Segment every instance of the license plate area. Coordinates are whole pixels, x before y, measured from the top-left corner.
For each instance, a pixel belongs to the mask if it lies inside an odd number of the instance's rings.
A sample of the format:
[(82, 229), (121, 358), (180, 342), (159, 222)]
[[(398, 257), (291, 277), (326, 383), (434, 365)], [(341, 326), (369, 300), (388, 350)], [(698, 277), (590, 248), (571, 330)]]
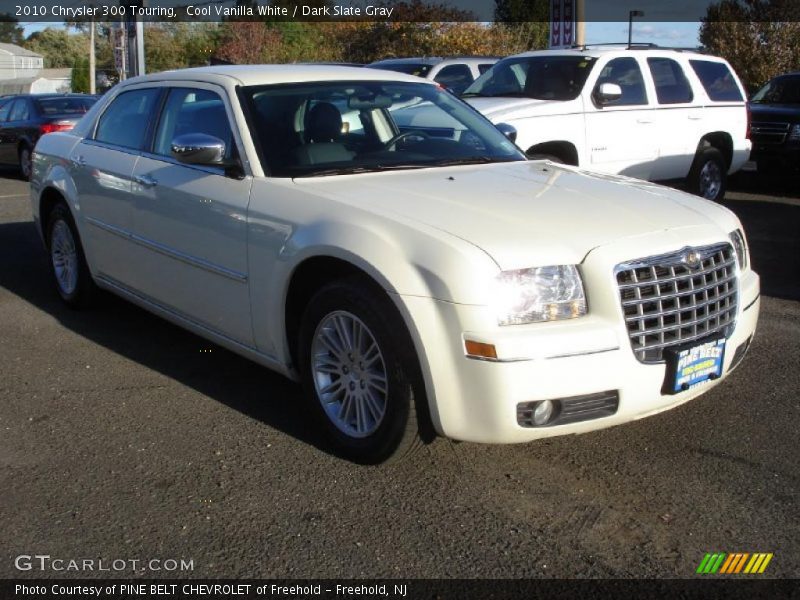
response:
[(726, 342), (725, 338), (713, 338), (676, 348), (666, 349), (664, 353), (667, 366), (666, 377), (663, 390), (664, 394), (678, 394), (706, 381), (716, 379), (722, 375)]

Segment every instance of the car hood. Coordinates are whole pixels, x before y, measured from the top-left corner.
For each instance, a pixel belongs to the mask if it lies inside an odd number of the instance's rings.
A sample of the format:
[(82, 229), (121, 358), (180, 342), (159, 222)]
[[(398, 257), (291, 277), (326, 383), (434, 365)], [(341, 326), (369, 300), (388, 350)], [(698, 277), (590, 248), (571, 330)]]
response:
[(766, 121), (777, 118), (787, 121), (794, 122), (800, 122), (800, 105), (778, 104), (750, 104), (751, 117), (753, 121)]
[(523, 117), (553, 115), (568, 112), (568, 106), (580, 100), (563, 101), (545, 100), (539, 100), (528, 98), (502, 97), (468, 97), (463, 99), (489, 119), (496, 123)]
[(394, 219), (428, 226), (448, 233), (475, 245), (490, 255), (501, 269), (510, 269), (553, 264), (579, 264), (591, 249), (628, 237), (659, 231), (702, 225), (733, 230), (739, 225), (737, 219), (725, 208), (694, 196), (635, 179), (581, 172), (574, 168), (541, 161), (519, 162), (297, 179), (296, 184), (315, 194)]

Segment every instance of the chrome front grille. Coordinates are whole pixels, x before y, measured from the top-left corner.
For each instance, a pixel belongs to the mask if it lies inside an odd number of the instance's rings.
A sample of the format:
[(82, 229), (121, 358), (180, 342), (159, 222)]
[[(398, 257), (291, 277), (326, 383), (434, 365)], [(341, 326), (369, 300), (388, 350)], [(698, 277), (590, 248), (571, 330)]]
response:
[(737, 312), (738, 290), (735, 252), (729, 243), (697, 248), (685, 248), (679, 252), (639, 259), (618, 265), (615, 270), (622, 308), (632, 348), (638, 360), (644, 363), (662, 362), (664, 349), (678, 346), (716, 334), (728, 337), (734, 326)]
[(782, 122), (764, 122), (756, 121), (751, 123), (750, 132), (751, 130), (751, 138), (753, 142), (761, 144), (782, 144), (785, 140), (790, 128), (790, 124)]

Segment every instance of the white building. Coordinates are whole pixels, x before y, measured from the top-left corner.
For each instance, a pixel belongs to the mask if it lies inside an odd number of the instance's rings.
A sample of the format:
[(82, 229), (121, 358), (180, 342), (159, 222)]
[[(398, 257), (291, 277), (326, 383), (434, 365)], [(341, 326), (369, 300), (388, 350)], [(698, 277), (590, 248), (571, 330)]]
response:
[(0, 95), (34, 93), (67, 93), (71, 91), (71, 68), (51, 69), (43, 69), (43, 56), (16, 45), (7, 43), (0, 43)]

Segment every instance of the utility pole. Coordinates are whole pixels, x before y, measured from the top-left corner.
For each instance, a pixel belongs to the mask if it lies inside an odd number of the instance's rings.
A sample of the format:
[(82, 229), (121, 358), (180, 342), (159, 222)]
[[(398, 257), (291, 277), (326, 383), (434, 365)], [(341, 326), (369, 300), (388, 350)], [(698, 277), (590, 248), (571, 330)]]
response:
[(576, 17), (575, 40), (575, 45), (580, 46), (585, 46), (585, 16), (586, 18), (585, 9), (585, 0), (576, 0)]
[(90, 24), (90, 37), (89, 60), (89, 88), (90, 94), (96, 94), (96, 65), (95, 42), (95, 21), (93, 15)]

